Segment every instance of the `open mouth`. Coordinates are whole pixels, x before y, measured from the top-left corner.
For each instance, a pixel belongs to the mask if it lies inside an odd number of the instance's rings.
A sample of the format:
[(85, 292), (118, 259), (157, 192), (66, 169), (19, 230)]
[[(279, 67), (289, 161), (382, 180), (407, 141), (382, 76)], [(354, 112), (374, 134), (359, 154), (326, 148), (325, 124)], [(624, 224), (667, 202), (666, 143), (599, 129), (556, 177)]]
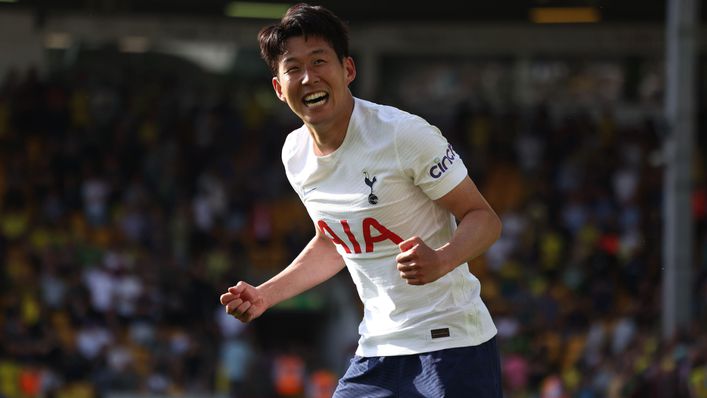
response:
[(312, 107), (322, 105), (328, 100), (329, 94), (323, 91), (307, 94), (303, 100), (304, 104), (308, 107)]

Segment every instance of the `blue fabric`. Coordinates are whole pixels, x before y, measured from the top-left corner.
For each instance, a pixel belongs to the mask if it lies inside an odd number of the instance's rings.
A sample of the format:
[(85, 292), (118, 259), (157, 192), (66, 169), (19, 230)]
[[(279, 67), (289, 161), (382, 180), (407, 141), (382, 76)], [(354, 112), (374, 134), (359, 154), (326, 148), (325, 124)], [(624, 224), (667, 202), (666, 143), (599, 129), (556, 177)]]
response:
[(459, 397), (480, 398), (502, 398), (502, 389), (500, 360), (495, 337), (479, 346), (455, 348), (414, 355), (379, 357), (366, 357), (354, 356), (346, 373), (339, 382), (338, 386), (333, 398), (385, 398), (401, 397), (406, 398), (455, 398)]

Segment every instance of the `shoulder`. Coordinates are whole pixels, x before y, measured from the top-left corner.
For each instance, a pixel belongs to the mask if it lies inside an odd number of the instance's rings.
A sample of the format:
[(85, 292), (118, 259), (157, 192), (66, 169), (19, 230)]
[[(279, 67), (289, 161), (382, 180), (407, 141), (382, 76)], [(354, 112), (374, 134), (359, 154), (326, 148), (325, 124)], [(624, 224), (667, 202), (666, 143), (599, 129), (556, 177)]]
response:
[(406, 142), (408, 138), (434, 130), (434, 129), (427, 121), (420, 117), (400, 109), (393, 106), (379, 104), (368, 101), (356, 99), (355, 117), (357, 129), (364, 138), (364, 143), (369, 146), (372, 145), (376, 146), (389, 145), (395, 147)]
[(305, 125), (289, 133), (285, 139), (281, 152), (282, 160), (285, 165), (286, 166), (292, 162), (305, 155), (305, 151), (309, 136)]
[(384, 125), (396, 126), (407, 123), (423, 122), (427, 123), (422, 118), (400, 109), (393, 106), (380, 104), (356, 98), (356, 107), (355, 111), (361, 115), (362, 119), (369, 123), (376, 123)]

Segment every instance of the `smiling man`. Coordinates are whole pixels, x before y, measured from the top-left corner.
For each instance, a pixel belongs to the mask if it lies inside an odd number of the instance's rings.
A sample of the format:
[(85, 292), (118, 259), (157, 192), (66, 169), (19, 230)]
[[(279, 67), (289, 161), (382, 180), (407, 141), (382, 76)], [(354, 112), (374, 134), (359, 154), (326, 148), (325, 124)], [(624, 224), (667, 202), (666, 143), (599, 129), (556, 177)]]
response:
[(496, 328), (480, 296), (480, 281), (469, 271), (468, 261), (482, 254), (500, 236), (501, 222), (470, 178), (462, 160), (438, 129), (413, 114), (353, 97), (348, 87), (356, 76), (355, 64), (349, 53), (347, 28), (338, 17), (322, 7), (301, 4), (291, 7), (279, 23), (262, 29), (258, 37), (262, 56), (272, 71), (274, 92), (303, 122), (303, 126), (287, 135), (281, 154), (287, 176), (315, 224), (315, 236), (286, 269), (257, 287), (240, 280), (219, 298), (226, 311), (243, 322), (251, 322), (272, 306), (324, 282), (346, 267), (365, 307), (358, 348), (345, 375), (340, 380), (334, 397), (502, 397), (499, 357), (495, 339)]
[(318, 156), (326, 155), (337, 149), (343, 141), (354, 106), (354, 100), (347, 86), (355, 79), (356, 71), (352, 58), (348, 57), (341, 59), (326, 39), (316, 36), (308, 37), (301, 36), (288, 38), (280, 61), (275, 66), (275, 77), (271, 80), (277, 96), (291, 108), (293, 112), (303, 120), (315, 142), (314, 148)]

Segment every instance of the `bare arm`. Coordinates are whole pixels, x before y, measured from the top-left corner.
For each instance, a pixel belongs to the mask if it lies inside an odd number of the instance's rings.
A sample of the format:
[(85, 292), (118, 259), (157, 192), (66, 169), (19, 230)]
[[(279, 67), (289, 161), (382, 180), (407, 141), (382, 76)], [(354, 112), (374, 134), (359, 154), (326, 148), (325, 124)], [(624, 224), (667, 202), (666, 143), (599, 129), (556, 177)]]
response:
[(458, 219), (458, 226), (451, 240), (441, 247), (434, 249), (429, 247), (418, 237), (413, 237), (404, 241), (399, 244), (401, 252), (397, 257), (397, 266), (402, 278), (406, 279), (409, 284), (420, 285), (435, 281), (463, 263), (470, 261), (483, 253), (499, 238), (502, 227), (500, 220), (471, 179), (467, 176), (462, 182), (446, 195), (435, 201), (439, 205), (452, 213)]
[(258, 287), (254, 287), (245, 282), (241, 281), (229, 288), (227, 292), (221, 295), (220, 300), (225, 307), (227, 312), (244, 322), (248, 322), (260, 316), (266, 310), (279, 303), (297, 295), (331, 278), (345, 266), (342, 258), (336, 251), (334, 244), (316, 228), (317, 233), (307, 245), (288, 267)]
[(342, 257), (337, 252), (332, 241), (321, 233), (317, 227), (317, 233), (303, 250), (287, 268), (257, 288), (268, 300), (269, 307), (299, 294), (329, 279), (345, 267)]

